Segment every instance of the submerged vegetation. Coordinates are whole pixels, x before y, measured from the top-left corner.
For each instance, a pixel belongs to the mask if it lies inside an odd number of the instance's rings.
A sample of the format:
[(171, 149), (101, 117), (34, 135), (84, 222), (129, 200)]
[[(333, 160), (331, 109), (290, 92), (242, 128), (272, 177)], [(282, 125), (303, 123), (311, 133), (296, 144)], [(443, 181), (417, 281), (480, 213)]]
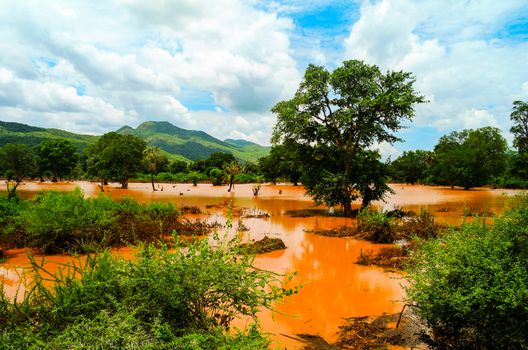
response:
[(262, 308), (270, 308), (273, 302), (294, 291), (281, 288), (281, 276), (252, 267), (253, 256), (241, 254), (236, 242), (219, 241), (216, 248), (211, 248), (206, 240), (195, 241), (185, 248), (179, 246), (177, 240), (170, 252), (166, 247), (140, 246), (135, 259), (129, 260), (112, 256), (109, 252), (78, 259), (55, 274), (49, 273), (42, 264), (32, 261), (31, 285), (21, 299), (11, 300), (2, 293), (0, 300), (0, 342), (2, 348), (21, 348), (36, 347), (45, 349), (114, 348), (182, 349), (268, 349), (269, 339), (260, 332), (255, 322), (251, 323), (245, 331), (228, 332), (231, 322), (238, 317), (244, 316), (255, 320), (256, 313)]
[(393, 243), (399, 240), (410, 240), (416, 238), (436, 238), (445, 226), (435, 223), (433, 215), (424, 209), (417, 216), (413, 213), (399, 210), (395, 210), (387, 212), (373, 210), (368, 207), (359, 211), (357, 215), (357, 225), (353, 226), (343, 226), (335, 229), (325, 230), (315, 230), (314, 233), (325, 236), (338, 237), (353, 237), (359, 239), (364, 239), (376, 243)]
[(240, 245), (240, 249), (248, 252), (252, 254), (259, 254), (271, 252), (273, 251), (286, 249), (285, 243), (279, 238), (271, 238), (266, 236), (260, 240), (250, 243), (245, 243)]

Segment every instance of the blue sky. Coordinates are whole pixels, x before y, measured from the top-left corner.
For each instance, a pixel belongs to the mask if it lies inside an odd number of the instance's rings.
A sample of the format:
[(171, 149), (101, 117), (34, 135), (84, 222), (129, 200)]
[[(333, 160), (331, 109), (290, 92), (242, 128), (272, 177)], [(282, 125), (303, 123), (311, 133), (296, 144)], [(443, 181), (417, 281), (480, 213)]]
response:
[(275, 118), (269, 110), (278, 101), (291, 98), (297, 87), (307, 64), (314, 63), (333, 69), (346, 59), (359, 59), (387, 70), (411, 71), (416, 77), (416, 89), (428, 97), (429, 104), (417, 106), (413, 123), (399, 134), (406, 143), (376, 145), (385, 156), (395, 157), (403, 151), (416, 148), (431, 149), (441, 135), (457, 130), (491, 125), (502, 129), (506, 138), (511, 142), (509, 113), (514, 100), (528, 100), (528, 6), (525, 0), (383, 0), (361, 1), (284, 0), (280, 1), (248, 0), (95, 0), (91, 1), (31, 0), (3, 0), (0, 11), (0, 119), (85, 133), (99, 134), (116, 129), (126, 124), (134, 127), (147, 120), (166, 120), (183, 128), (203, 130), (219, 138), (242, 138), (268, 145)]

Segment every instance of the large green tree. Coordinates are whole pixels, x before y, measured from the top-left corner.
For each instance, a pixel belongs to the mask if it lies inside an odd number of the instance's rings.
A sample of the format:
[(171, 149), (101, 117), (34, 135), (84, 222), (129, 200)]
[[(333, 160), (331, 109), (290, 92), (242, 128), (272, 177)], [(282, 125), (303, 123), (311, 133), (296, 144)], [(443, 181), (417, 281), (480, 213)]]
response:
[(435, 163), (432, 171), (435, 177), (436, 183), (461, 186), (466, 189), (487, 184), (491, 181), (493, 177), (500, 176), (506, 170), (506, 159), (507, 143), (499, 129), (492, 127), (485, 127), (474, 130), (470, 129), (459, 132), (454, 131), (448, 135), (442, 136), (435, 148)]
[(64, 139), (51, 139), (43, 141), (35, 147), (35, 159), (41, 179), (45, 173), (51, 173), (53, 182), (71, 175), (79, 160), (79, 155), (76, 147), (71, 141)]
[(296, 187), (301, 176), (301, 168), (302, 162), (300, 158), (300, 150), (298, 144), (287, 140), (284, 144), (277, 144), (272, 147), (268, 156), (259, 159), (259, 167), (266, 180), (275, 183), (278, 177), (291, 181)]
[(391, 176), (394, 181), (403, 182), (410, 184), (423, 183), (429, 173), (431, 163), (433, 162), (434, 156), (432, 151), (416, 150), (414, 151), (404, 151), (402, 155), (395, 159), (390, 165), (390, 170)]
[(518, 150), (519, 153), (524, 153), (528, 152), (528, 102), (520, 101), (513, 101), (513, 111), (510, 116), (511, 119), (514, 123), (510, 130), (514, 136), (514, 145)]
[(16, 183), (11, 187), (8, 181), (7, 185), (8, 197), (11, 198), (16, 196), (16, 190), (21, 181), (34, 170), (34, 162), (32, 150), (28, 145), (20, 144), (7, 144), (0, 148), (0, 168), (3, 172), (5, 177), (9, 180), (12, 179)]
[(128, 181), (130, 177), (135, 175), (141, 168), (143, 156), (143, 152), (146, 147), (145, 141), (133, 135), (122, 135), (115, 132), (110, 132), (100, 137), (96, 143), (89, 146), (87, 150), (88, 161), (87, 161), (89, 174), (98, 177), (101, 181), (101, 190), (103, 190), (103, 185), (106, 179), (116, 180), (121, 183), (123, 189), (128, 188)]
[(301, 157), (303, 161), (301, 182), (307, 187), (308, 194), (312, 196), (317, 203), (324, 203), (330, 206), (342, 204), (349, 200), (361, 199), (363, 208), (367, 206), (372, 200), (383, 199), (384, 195), (392, 190), (387, 186), (388, 166), (380, 160), (381, 156), (377, 150), (360, 149), (350, 163), (350, 171), (346, 180), (351, 185), (351, 191), (348, 195), (343, 191), (342, 184), (345, 182), (343, 168), (346, 156), (334, 146), (322, 146), (315, 149), (305, 147)]
[[(359, 153), (376, 143), (384, 142), (393, 143), (400, 140), (394, 133), (402, 128), (403, 121), (413, 119), (415, 104), (424, 102), (425, 98), (415, 92), (413, 86), (415, 80), (410, 73), (399, 71), (388, 71), (384, 75), (376, 65), (369, 65), (357, 60), (348, 60), (331, 72), (321, 66), (309, 65), (293, 99), (277, 103), (271, 110), (279, 117), (274, 130), (272, 141), (275, 145), (289, 141), (311, 148), (329, 147), (342, 155), (341, 169), (334, 180), (339, 182), (340, 194), (335, 197), (343, 206), (345, 215), (351, 215), (351, 205), (357, 185), (351, 182), (352, 176), (352, 164)], [(320, 195), (324, 198), (328, 198), (325, 187), (307, 187), (314, 196)], [(315, 153), (324, 158), (325, 154)]]

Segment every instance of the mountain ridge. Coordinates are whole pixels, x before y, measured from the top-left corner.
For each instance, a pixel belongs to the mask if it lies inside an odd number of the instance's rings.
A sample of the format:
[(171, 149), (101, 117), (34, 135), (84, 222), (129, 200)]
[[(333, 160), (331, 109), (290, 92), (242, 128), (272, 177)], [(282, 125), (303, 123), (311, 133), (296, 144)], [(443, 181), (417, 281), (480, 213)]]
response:
[[(246, 140), (239, 140), (227, 139), (223, 141), (212, 136), (201, 130), (190, 130), (181, 128), (166, 121), (146, 121), (134, 128), (128, 125), (121, 126), (116, 132), (122, 134), (129, 134), (140, 137), (152, 145), (160, 147), (169, 158), (193, 161), (206, 158), (214, 152), (223, 152), (232, 153), (238, 160), (254, 162), (269, 153), (269, 148)], [(59, 129), (37, 127), (21, 123), (0, 121), (0, 146), (9, 143), (21, 143), (33, 146), (46, 139), (63, 138), (70, 140), (82, 151), (90, 144), (96, 141), (102, 135), (94, 135), (78, 134)]]

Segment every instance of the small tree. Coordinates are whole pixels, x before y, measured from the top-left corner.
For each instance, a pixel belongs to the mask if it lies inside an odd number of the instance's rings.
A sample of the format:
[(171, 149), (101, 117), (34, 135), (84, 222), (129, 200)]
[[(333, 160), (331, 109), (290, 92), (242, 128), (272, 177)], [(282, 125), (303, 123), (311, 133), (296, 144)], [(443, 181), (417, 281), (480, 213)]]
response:
[(429, 175), (430, 167), (434, 158), (432, 151), (416, 150), (414, 151), (404, 151), (403, 154), (393, 161), (390, 165), (390, 172), (393, 180), (412, 184), (419, 183), (423, 183), (426, 177)]
[(402, 122), (411, 119), (414, 114), (414, 105), (425, 101), (423, 97), (415, 93), (413, 87), (414, 79), (410, 73), (390, 71), (383, 75), (376, 65), (369, 65), (357, 60), (346, 61), (332, 72), (327, 71), (324, 67), (309, 65), (294, 97), (290, 100), (277, 103), (271, 110), (278, 118), (272, 140), (275, 145), (287, 142), (293, 142), (313, 149), (312, 154), (317, 154), (323, 159), (327, 157), (317, 149), (330, 148), (341, 156), (341, 168), (334, 178), (341, 185), (340, 193), (335, 192), (333, 187), (331, 193), (324, 187), (308, 187), (312, 194), (324, 198), (331, 198), (331, 202), (338, 202), (344, 206), (345, 215), (351, 215), (351, 204), (354, 194), (354, 185), (351, 181), (352, 164), (359, 152), (368, 148), (378, 141), (392, 143), (400, 140), (393, 134), (402, 128)]
[(103, 190), (103, 185), (107, 179), (111, 179), (119, 181), (124, 189), (128, 188), (128, 182), (129, 178), (137, 173), (141, 168), (143, 152), (147, 144), (141, 139), (132, 135), (121, 135), (115, 132), (111, 132), (101, 136), (97, 142), (89, 146), (87, 150), (88, 161), (87, 161), (89, 173), (98, 177), (101, 181), (101, 190)]
[(172, 174), (183, 173), (187, 172), (188, 170), (188, 163), (182, 160), (175, 160), (169, 164), (169, 170)]
[(65, 139), (52, 139), (43, 141), (35, 147), (35, 160), (42, 178), (42, 173), (49, 172), (52, 174), (52, 182), (59, 181), (57, 180), (71, 175), (79, 160), (79, 156), (76, 149), (75, 145), (71, 142)]
[(150, 174), (151, 178), (152, 190), (156, 191), (154, 183), (154, 175), (157, 174), (164, 165), (167, 164), (167, 157), (164, 156), (159, 147), (154, 147), (150, 146), (145, 148), (143, 152), (143, 162), (145, 167)]
[(228, 192), (230, 192), (234, 185), (234, 180), (236, 175), (240, 173), (241, 173), (242, 169), (241, 165), (236, 161), (232, 161), (229, 165), (225, 167), (225, 171), (226, 173), (229, 177), (229, 185)]
[[(213, 186), (218, 186), (222, 185), (224, 178), (225, 174), (221, 169), (214, 167), (212, 168), (211, 168), (209, 172), (209, 176), (212, 182)], [(197, 182), (193, 181), (193, 185), (196, 185), (196, 183)]]
[(32, 151), (29, 146), (21, 144), (7, 144), (0, 148), (0, 169), (2, 169), (8, 179), (14, 179), (15, 184), (11, 187), (8, 180), (7, 184), (8, 198), (16, 197), (16, 189), (23, 179), (25, 177), (29, 175), (34, 169), (34, 164)]
[(264, 157), (259, 158), (258, 162), (258, 166), (259, 170), (263, 175), (266, 181), (272, 182), (275, 186), (277, 179), (280, 175), (279, 167), (277, 165), (275, 157), (271, 154)]

